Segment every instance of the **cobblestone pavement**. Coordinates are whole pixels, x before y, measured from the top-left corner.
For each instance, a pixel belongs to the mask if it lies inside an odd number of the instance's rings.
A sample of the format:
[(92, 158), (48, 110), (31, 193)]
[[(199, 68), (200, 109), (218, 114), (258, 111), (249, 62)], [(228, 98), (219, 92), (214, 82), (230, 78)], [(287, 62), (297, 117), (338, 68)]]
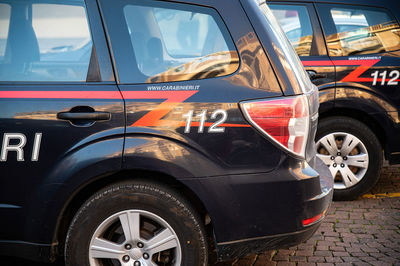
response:
[[(331, 207), (322, 225), (311, 239), (304, 243), (292, 248), (270, 251), (245, 257), (231, 261), (217, 263), (215, 266), (223, 266), (232, 265), (239, 266), (298, 265), (314, 265), (318, 266), (333, 265), (400, 265), (400, 167), (385, 167), (377, 184), (368, 194), (357, 200), (350, 202), (334, 202)], [(63, 263), (51, 264), (33, 263), (28, 261), (12, 258), (0, 257), (0, 265), (5, 266), (59, 266)]]
[(314, 236), (305, 243), (292, 248), (270, 251), (227, 262), (214, 264), (219, 266), (232, 265), (239, 266), (250, 265), (254, 266), (269, 265), (322, 265), (400, 265), (400, 168), (394, 167), (385, 167), (382, 172), (380, 179), (377, 184), (370, 192), (359, 199), (351, 202), (333, 202), (323, 223)]

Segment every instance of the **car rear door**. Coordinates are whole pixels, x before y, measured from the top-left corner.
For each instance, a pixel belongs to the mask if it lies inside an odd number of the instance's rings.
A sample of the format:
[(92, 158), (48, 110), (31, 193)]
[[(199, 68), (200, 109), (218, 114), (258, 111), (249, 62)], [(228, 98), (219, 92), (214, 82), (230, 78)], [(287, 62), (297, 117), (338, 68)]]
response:
[[(119, 169), (121, 165), (124, 127), (124, 104), (120, 93), (115, 83), (104, 33), (95, 1), (69, 1), (14, 1), (0, 0), (0, 141), (0, 218), (0, 240), (13, 239), (51, 243), (50, 233), (43, 231), (38, 239), (28, 239), (32, 235), (28, 228), (38, 228), (24, 224), (38, 222), (34, 217), (46, 212), (52, 197), (56, 197), (60, 187), (67, 185), (64, 178), (77, 172), (88, 159), (94, 164), (105, 154), (115, 154), (116, 160), (104, 164), (97, 169)], [(52, 212), (48, 217), (49, 224), (41, 228), (51, 228), (51, 222), (56, 222), (57, 212)], [(92, 149), (82, 152), (81, 148), (97, 142), (102, 144), (96, 146), (98, 150)], [(123, 137), (112, 141), (106, 138), (119, 135)], [(28, 222), (24, 217), (32, 217)]]
[(268, 5), (274, 14), (302, 62), (310, 77), (313, 83), (318, 86), (321, 104), (320, 108), (320, 112), (333, 107), (335, 91), (335, 67), (328, 56), (320, 25), (314, 7), (313, 3), (291, 2), (268, 1)]
[[(337, 96), (341, 98), (346, 97), (357, 97), (353, 92), (367, 90), (388, 102), (382, 111), (391, 112), (396, 112), (400, 105), (399, 93), (397, 89), (400, 79), (400, 27), (398, 22), (390, 10), (380, 7), (376, 7), (356, 5), (324, 4), (317, 4), (318, 11), (323, 27), (329, 55), (336, 68), (337, 75), (336, 76), (337, 92)], [(354, 87), (350, 91), (345, 89), (347, 87)], [(365, 96), (360, 95), (361, 98), (369, 98)]]
[[(280, 96), (282, 92), (271, 67), (248, 20), (244, 17), (232, 18), (232, 14), (242, 14), (241, 6), (236, 4), (225, 11), (229, 1), (202, 1), (203, 7), (199, 6), (197, 1), (189, 1), (120, 0), (116, 1), (100, 1), (112, 47), (119, 79), (119, 86), (126, 103), (127, 132), (124, 167), (147, 167), (160, 172), (170, 171), (176, 178), (194, 175), (210, 176), (230, 173), (257, 172), (269, 171), (279, 162), (274, 152), (265, 153), (266, 150), (275, 150), (272, 144), (259, 137), (245, 120), (238, 106), (238, 102), (247, 99)], [(199, 159), (197, 167), (179, 171), (172, 171), (173, 165), (179, 162), (186, 166), (190, 165), (188, 154), (178, 146), (166, 144), (165, 137), (176, 143), (183, 143), (206, 156), (207, 160)], [(152, 153), (145, 153), (144, 145), (152, 145)], [(139, 154), (149, 157), (147, 164), (138, 158)], [(155, 157), (166, 164), (151, 162)], [(143, 145), (139, 145), (138, 139), (151, 135), (142, 140)]]

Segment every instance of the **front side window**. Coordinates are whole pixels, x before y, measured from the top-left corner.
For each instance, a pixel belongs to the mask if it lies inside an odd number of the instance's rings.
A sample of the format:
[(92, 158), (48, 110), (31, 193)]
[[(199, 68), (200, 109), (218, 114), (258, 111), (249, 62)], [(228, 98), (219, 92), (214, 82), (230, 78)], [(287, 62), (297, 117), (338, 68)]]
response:
[(142, 1), (131, 1), (123, 9), (124, 14), (138, 69), (143, 74), (144, 78), (135, 82), (142, 83), (149, 83), (201, 79), (229, 75), (238, 70), (239, 62), (237, 53), (230, 36), (218, 15), (214, 10), (190, 5), (153, 1)]
[(284, 5), (268, 4), (271, 10), (281, 25), (282, 29), (283, 29), (292, 45), (295, 49), (296, 53), (300, 56), (308, 56), (310, 55), (313, 38), (313, 31), (308, 12), (306, 6), (290, 5)]
[[(92, 42), (87, 19), (84, 1), (64, 1), (60, 4), (47, 4), (40, 1), (32, 0), (30, 1), (8, 1), (10, 12), (4, 11), (0, 2), (0, 81), (86, 81), (92, 50)], [(3, 28), (8, 15), (9, 25), (7, 32)]]
[(400, 49), (400, 28), (398, 23), (392, 15), (387, 11), (381, 8), (359, 7), (351, 7), (335, 5), (321, 5), (323, 14), (326, 14), (332, 18), (335, 27), (329, 27), (324, 24), (327, 44), (330, 56), (340, 56), (361, 55), (388, 52)]

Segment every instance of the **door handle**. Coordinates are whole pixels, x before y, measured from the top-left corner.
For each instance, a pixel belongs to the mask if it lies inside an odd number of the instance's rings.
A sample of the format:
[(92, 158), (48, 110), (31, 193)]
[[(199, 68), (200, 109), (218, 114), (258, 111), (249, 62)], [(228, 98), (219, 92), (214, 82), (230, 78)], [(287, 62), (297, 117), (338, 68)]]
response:
[(57, 117), (58, 119), (67, 120), (97, 120), (110, 120), (111, 116), (112, 115), (108, 112), (99, 112), (96, 111), (92, 112), (61, 112), (57, 113)]
[(326, 73), (322, 74), (318, 73), (315, 71), (311, 70), (307, 70), (307, 72), (309, 76), (310, 80), (314, 80), (320, 78), (327, 78), (327, 74)]

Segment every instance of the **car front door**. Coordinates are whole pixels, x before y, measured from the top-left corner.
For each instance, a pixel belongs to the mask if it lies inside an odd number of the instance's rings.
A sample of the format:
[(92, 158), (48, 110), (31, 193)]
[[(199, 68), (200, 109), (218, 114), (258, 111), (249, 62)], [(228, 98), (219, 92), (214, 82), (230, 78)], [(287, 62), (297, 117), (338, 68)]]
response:
[[(114, 80), (106, 43), (97, 9), (88, 9), (84, 1), (75, 1), (50, 2), (33, 0), (23, 1), (0, 1), (0, 99), (0, 240), (13, 239), (51, 243), (51, 239), (28, 239), (30, 234), (21, 229), (32, 228), (25, 223), (36, 223), (35, 218), (28, 221), (23, 217), (34, 217), (27, 212), (44, 213), (51, 194), (56, 194), (63, 182), (62, 177), (68, 173), (72, 174), (80, 167), (76, 156), (82, 156), (79, 160), (80, 164), (93, 155), (79, 151), (90, 143), (105, 141), (106, 135), (124, 134), (124, 106), (122, 98)], [(123, 137), (108, 146), (108, 152), (122, 155)], [(110, 163), (111, 168), (121, 168), (121, 160)], [(89, 5), (97, 8), (94, 1), (87, 1)], [(50, 224), (42, 228), (51, 228)]]

